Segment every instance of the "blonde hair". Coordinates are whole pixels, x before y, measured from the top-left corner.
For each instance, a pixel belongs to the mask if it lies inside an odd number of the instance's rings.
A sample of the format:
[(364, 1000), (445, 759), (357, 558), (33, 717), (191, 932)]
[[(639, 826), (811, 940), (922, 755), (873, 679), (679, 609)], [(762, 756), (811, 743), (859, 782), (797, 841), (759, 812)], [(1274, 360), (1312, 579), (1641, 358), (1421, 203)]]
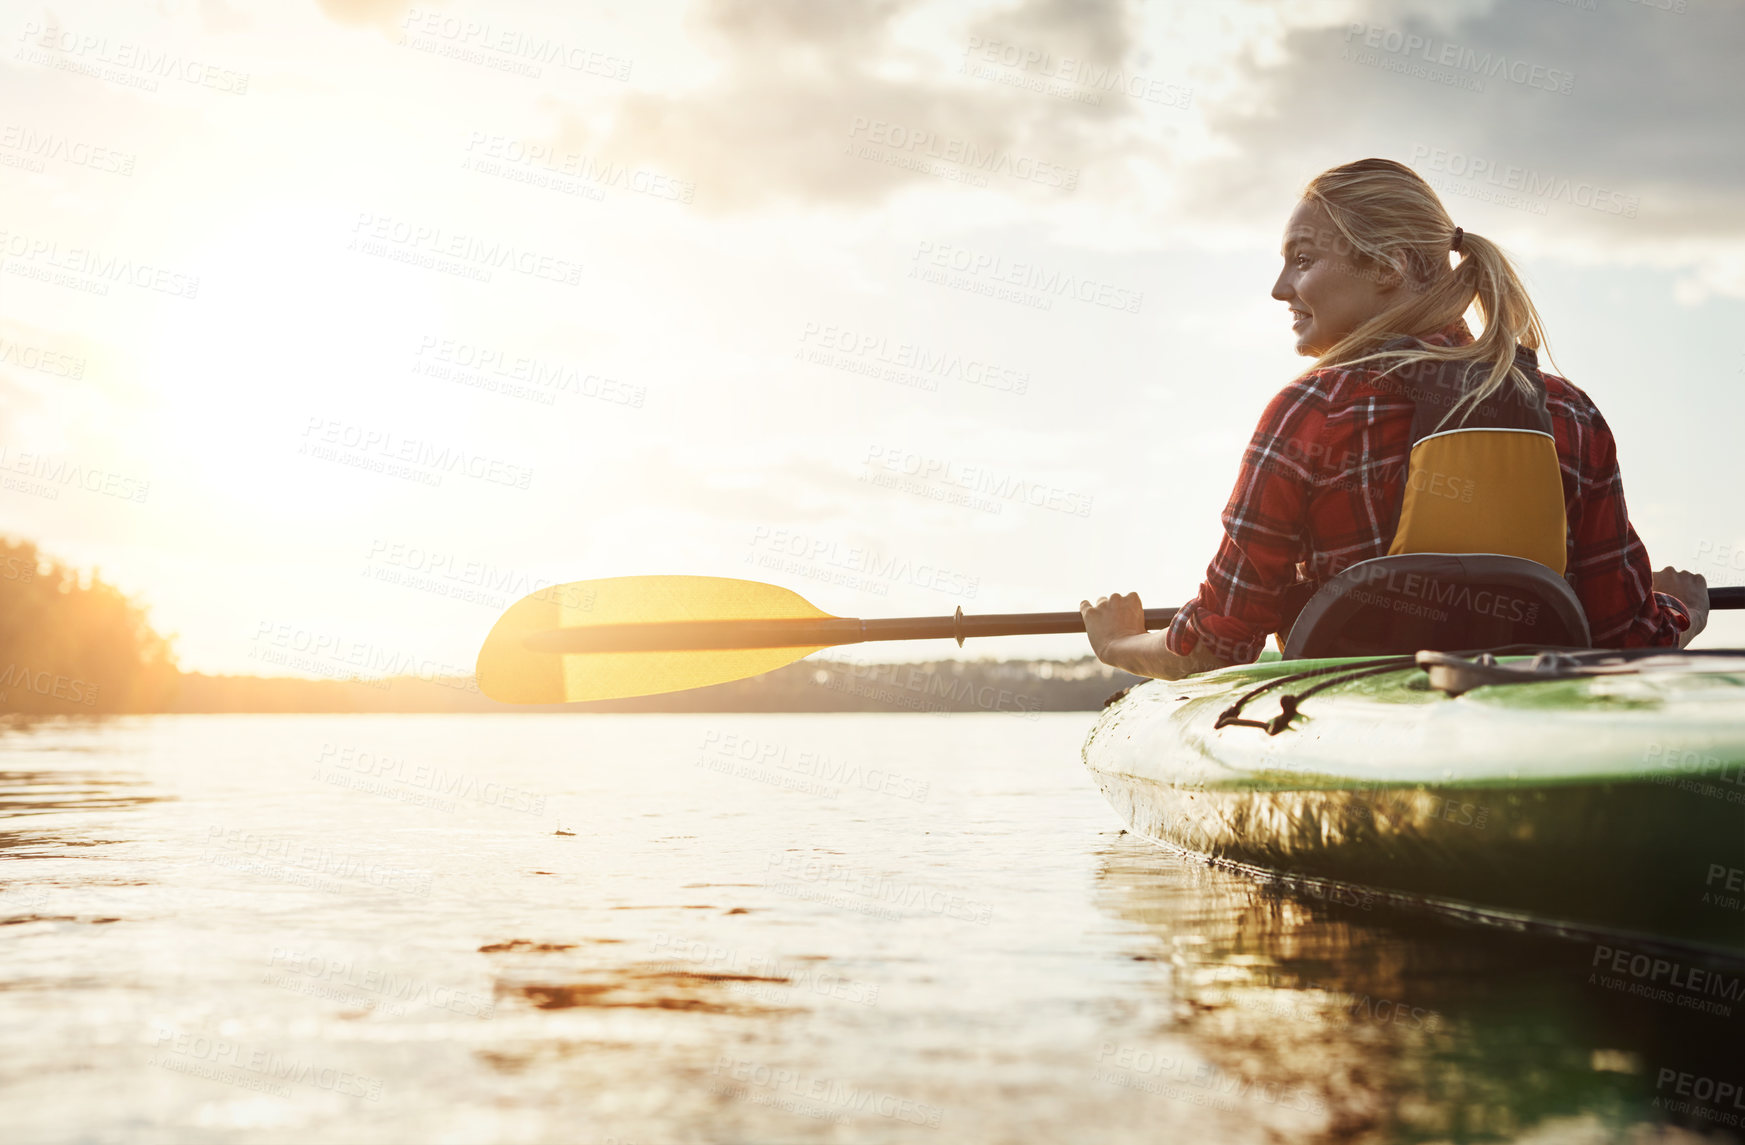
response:
[[(1467, 414), (1512, 381), (1523, 395), (1532, 394), (1531, 382), (1515, 363), (1517, 345), (1539, 351), (1546, 345), (1540, 319), (1519, 276), (1498, 245), (1469, 231), (1461, 232), (1458, 265), (1448, 265), (1456, 228), (1432, 187), (1408, 166), (1389, 160), (1369, 158), (1330, 169), (1310, 180), (1303, 197), (1322, 206), (1362, 273), (1399, 273), (1407, 289), (1399, 302), (1362, 323), (1319, 357), (1314, 368), (1385, 362), (1384, 376), (1453, 362), (1489, 366), (1481, 382), (1467, 391), (1448, 416), (1464, 408)], [(1483, 330), (1468, 346), (1380, 349), (1393, 338), (1427, 336), (1455, 322), (1476, 302)]]

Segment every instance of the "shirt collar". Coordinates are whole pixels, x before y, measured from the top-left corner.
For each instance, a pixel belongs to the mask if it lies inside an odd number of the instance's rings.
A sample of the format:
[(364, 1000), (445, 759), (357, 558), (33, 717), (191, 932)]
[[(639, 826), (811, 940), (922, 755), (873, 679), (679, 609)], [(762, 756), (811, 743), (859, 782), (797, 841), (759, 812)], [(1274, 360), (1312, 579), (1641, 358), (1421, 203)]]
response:
[(1435, 333), (1418, 339), (1425, 346), (1458, 346), (1470, 344), (1474, 339), (1463, 317), (1457, 318), (1451, 323)]

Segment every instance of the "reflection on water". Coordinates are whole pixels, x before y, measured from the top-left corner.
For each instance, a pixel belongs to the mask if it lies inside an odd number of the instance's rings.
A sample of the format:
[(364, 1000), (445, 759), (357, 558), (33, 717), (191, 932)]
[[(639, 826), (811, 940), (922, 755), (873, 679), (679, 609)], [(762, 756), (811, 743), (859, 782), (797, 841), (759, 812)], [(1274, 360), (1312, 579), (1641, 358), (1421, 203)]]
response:
[(157, 717), (0, 729), (0, 1123), (16, 1141), (1013, 1142), (1226, 1142), (1447, 1140), (1712, 1141), (1733, 1130), (1740, 979), (1733, 968), (1664, 964), (1639, 952), (1426, 924), (1276, 893), (1124, 835), (1077, 759), (1088, 716), (899, 716)]
[(159, 796), (144, 793), (144, 782), (136, 776), (105, 772), (56, 771), (0, 771), (0, 815), (7, 818), (69, 810), (102, 810), (133, 806), (153, 801)]
[[(1621, 953), (1611, 946), (1513, 934), (1323, 902), (1265, 888), (1123, 834), (1101, 857), (1098, 905), (1157, 934), (1168, 965), (1155, 987), (1176, 1003), (1182, 1028), (1206, 1057), (1231, 1076), (1257, 1079), (1328, 1113), (1329, 1129), (1340, 1137), (1378, 1134), (1388, 1140), (1508, 1139), (1553, 1127), (1584, 1125), (1607, 1134), (1680, 1126), (1707, 1133), (1718, 1124), (1741, 1124), (1735, 1093), (1723, 1088), (1744, 1074), (1739, 1011), (1743, 966), (1697, 965), (1646, 968), (1646, 987), (1632, 994), (1608, 987)], [(1170, 1067), (1134, 1056), (1129, 1073), (1161, 1079)], [(1639, 956), (1626, 951), (1624, 977)]]
[[(100, 850), (120, 842), (114, 838), (90, 837), (48, 826), (40, 817), (54, 815), (62, 822), (78, 822), (78, 812), (100, 813), (141, 806), (161, 799), (137, 773), (70, 767), (48, 770), (0, 769), (0, 844), (0, 885), (17, 892), (6, 900), (24, 909), (24, 913), (6, 913), (0, 904), (0, 926), (46, 923), (110, 924), (120, 921), (119, 915), (104, 911), (110, 903), (108, 888), (143, 885), (137, 878), (93, 874), (89, 865), (41, 864), (41, 869), (61, 872), (23, 881), (18, 860), (101, 859)], [(0, 726), (0, 744), (30, 735), (31, 731), (72, 727), (88, 734), (92, 721), (20, 720)], [(60, 910), (84, 908), (84, 913), (55, 913)], [(18, 823), (29, 823), (33, 826), (14, 830)], [(63, 747), (77, 751), (72, 743)]]
[[(14, 769), (0, 762), (0, 820), (14, 821), (21, 817), (68, 811), (101, 811), (142, 805), (164, 797), (151, 789), (146, 778), (137, 772), (104, 767), (108, 753), (104, 751), (107, 721), (86, 719), (47, 719), (0, 715), (0, 760), (49, 758), (57, 765), (50, 768)], [(65, 839), (61, 845), (98, 845), (98, 841)]]

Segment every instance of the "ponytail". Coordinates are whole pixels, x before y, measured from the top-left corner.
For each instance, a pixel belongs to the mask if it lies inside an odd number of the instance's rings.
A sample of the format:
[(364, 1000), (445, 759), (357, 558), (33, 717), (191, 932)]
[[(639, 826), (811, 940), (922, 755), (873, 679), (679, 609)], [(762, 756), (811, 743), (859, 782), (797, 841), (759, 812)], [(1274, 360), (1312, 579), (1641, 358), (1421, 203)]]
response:
[[(1447, 416), (1465, 411), (1462, 418), (1510, 383), (1524, 395), (1532, 393), (1528, 378), (1515, 362), (1517, 345), (1536, 351), (1546, 347), (1541, 322), (1522, 281), (1501, 249), (1487, 238), (1456, 228), (1432, 187), (1406, 165), (1384, 159), (1366, 159), (1327, 170), (1310, 182), (1303, 196), (1323, 207), (1358, 267), (1366, 273), (1398, 275), (1406, 287), (1401, 301), (1362, 323), (1325, 352), (1313, 368), (1381, 363), (1383, 377), (1453, 362), (1481, 368), (1482, 380), (1468, 389)], [(1398, 337), (1422, 337), (1452, 324), (1474, 305), (1480, 314), (1483, 330), (1468, 346), (1381, 348)], [(1449, 250), (1458, 252), (1459, 264), (1449, 266)]]

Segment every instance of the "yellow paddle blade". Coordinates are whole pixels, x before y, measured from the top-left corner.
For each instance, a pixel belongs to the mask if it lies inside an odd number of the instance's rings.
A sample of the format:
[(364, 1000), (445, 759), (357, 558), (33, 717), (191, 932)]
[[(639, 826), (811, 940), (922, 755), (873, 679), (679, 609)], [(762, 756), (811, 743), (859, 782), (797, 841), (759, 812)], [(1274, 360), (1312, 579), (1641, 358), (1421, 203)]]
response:
[(485, 695), (505, 703), (542, 704), (618, 698), (678, 691), (750, 677), (798, 660), (829, 645), (721, 650), (560, 653), (531, 650), (525, 643), (527, 636), (549, 630), (677, 621), (835, 619), (790, 590), (763, 583), (726, 578), (660, 575), (580, 581), (544, 589), (519, 600), (500, 617), (481, 649), (477, 663), (478, 684)]

